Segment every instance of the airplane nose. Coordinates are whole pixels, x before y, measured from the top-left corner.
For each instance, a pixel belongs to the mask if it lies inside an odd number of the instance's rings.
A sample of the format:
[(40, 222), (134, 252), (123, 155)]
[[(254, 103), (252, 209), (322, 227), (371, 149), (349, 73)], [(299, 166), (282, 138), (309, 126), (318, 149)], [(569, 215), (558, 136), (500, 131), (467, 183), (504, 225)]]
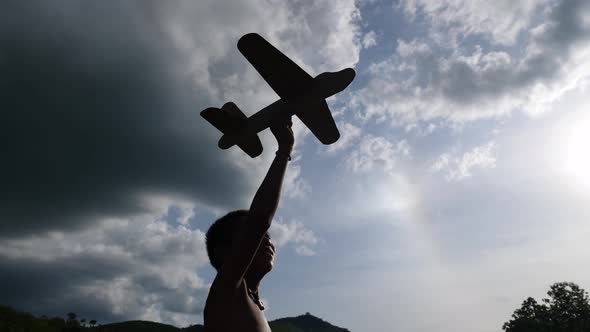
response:
[(354, 69), (352, 68), (347, 68), (343, 70), (344, 74), (352, 81), (356, 75), (356, 73)]

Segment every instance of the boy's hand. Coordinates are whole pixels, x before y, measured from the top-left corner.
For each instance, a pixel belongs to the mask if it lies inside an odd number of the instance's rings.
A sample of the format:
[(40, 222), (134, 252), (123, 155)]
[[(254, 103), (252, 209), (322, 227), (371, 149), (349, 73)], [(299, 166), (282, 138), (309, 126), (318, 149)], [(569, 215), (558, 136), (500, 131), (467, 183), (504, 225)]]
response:
[(282, 122), (274, 125), (270, 127), (271, 131), (275, 137), (277, 141), (278, 145), (280, 151), (290, 152), (292, 150), (294, 143), (294, 137), (292, 129), (292, 121), (290, 116)]

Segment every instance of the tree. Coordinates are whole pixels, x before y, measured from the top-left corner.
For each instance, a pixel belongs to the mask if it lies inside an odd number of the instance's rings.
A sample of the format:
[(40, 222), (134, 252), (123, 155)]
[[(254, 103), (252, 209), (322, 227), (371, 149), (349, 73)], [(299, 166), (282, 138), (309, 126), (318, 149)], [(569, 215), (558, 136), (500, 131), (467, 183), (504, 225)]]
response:
[(520, 308), (513, 313), (511, 320), (503, 324), (503, 329), (507, 332), (571, 332), (590, 331), (590, 303), (588, 293), (573, 282), (560, 282), (552, 285), (547, 293), (550, 298), (544, 298), (539, 304), (535, 299), (530, 297), (525, 300)]
[(95, 320), (90, 320), (89, 323), (90, 326), (93, 327), (97, 324), (97, 321)]
[(50, 319), (49, 320), (49, 326), (58, 331), (62, 331), (66, 326), (66, 323), (64, 319), (60, 317), (54, 317)]
[(53, 330), (58, 331), (62, 331), (66, 326), (66, 322), (63, 318), (59, 317), (54, 317), (49, 319), (49, 323), (48, 324)]
[(66, 315), (68, 316), (68, 320), (75, 320), (77, 316), (74, 312), (70, 312)]
[(79, 322), (76, 318), (77, 316), (75, 313), (71, 312), (67, 314), (68, 318), (66, 322), (66, 326), (69, 328), (78, 328), (80, 327), (80, 323)]

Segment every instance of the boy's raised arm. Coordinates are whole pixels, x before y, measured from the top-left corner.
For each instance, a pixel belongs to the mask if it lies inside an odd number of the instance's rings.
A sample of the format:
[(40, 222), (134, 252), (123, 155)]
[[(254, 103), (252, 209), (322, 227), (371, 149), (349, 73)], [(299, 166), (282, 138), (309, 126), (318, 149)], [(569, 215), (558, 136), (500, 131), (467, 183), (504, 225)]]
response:
[[(276, 127), (271, 127), (271, 130), (277, 140), (278, 146), (278, 150), (274, 159), (261, 185), (257, 191), (252, 202), (249, 210), (251, 216), (255, 215), (258, 220), (252, 220), (252, 223), (260, 223), (262, 227), (266, 227), (266, 231), (270, 225), (275, 212), (278, 206), (282, 184), (286, 168), (287, 163), (290, 157), (294, 142), (293, 133), (291, 129), (291, 123), (289, 119), (289, 123)], [(250, 226), (256, 227), (254, 224)]]
[(291, 120), (270, 128), (277, 141), (278, 145), (278, 150), (272, 163), (262, 183), (256, 193), (250, 207), (248, 217), (238, 237), (235, 241), (227, 260), (223, 264), (218, 275), (219, 280), (231, 287), (237, 287), (240, 283), (258, 249), (263, 237), (268, 230), (270, 226), (276, 210), (278, 206), (282, 184), (287, 164), (290, 159), (290, 154), (292, 150), (294, 142), (293, 133), (291, 129)]

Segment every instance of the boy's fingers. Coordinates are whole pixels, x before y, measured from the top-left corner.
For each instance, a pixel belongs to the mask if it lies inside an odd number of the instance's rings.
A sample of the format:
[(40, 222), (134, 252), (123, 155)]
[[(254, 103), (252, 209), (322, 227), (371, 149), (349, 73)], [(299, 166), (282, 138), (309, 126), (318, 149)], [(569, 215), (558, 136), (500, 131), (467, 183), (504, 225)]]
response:
[(292, 127), (292, 116), (290, 115), (286, 115), (282, 116), (278, 119), (277, 124), (281, 124), (282, 125), (284, 124), (290, 127), (291, 125)]

